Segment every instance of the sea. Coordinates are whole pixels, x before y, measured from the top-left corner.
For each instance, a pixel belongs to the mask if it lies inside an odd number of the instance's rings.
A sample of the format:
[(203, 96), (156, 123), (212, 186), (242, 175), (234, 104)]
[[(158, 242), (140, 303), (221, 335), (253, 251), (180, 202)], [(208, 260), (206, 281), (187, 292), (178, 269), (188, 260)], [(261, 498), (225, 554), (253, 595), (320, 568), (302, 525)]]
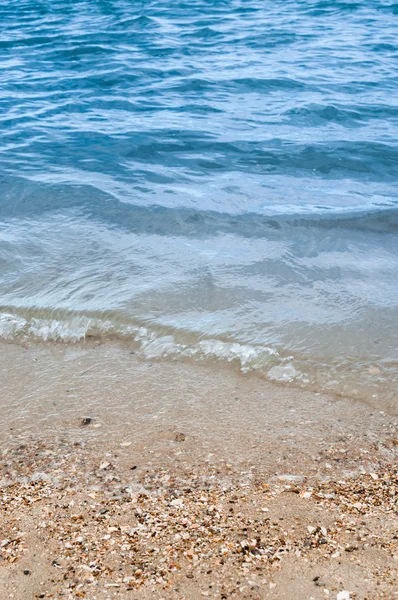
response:
[(3, 0), (0, 8), (0, 338), (10, 343), (84, 344), (86, 340), (118, 341), (148, 360), (210, 361), (279, 383), (365, 400), (381, 410), (398, 411), (398, 4), (388, 0), (145, 0)]

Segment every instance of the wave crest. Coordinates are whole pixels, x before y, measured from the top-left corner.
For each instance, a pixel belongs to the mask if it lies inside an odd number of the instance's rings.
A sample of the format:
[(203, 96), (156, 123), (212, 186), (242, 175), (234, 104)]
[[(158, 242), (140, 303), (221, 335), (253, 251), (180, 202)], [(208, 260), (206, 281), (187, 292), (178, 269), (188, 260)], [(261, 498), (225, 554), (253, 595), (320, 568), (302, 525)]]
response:
[(219, 339), (200, 339), (197, 334), (175, 330), (171, 331), (154, 325), (146, 326), (95, 316), (73, 314), (63, 315), (62, 318), (21, 315), (9, 311), (0, 313), (0, 339), (16, 342), (21, 341), (75, 343), (87, 340), (116, 341), (126, 344), (144, 359), (194, 360), (218, 365), (229, 364), (242, 373), (254, 373), (276, 383), (291, 385), (315, 391), (319, 391), (361, 399), (378, 408), (384, 408), (395, 415), (398, 409), (396, 394), (396, 370), (386, 363), (382, 369), (369, 362), (345, 362), (337, 361), (326, 364), (321, 359), (317, 360), (303, 356), (291, 356), (285, 351), (263, 345), (254, 345)]

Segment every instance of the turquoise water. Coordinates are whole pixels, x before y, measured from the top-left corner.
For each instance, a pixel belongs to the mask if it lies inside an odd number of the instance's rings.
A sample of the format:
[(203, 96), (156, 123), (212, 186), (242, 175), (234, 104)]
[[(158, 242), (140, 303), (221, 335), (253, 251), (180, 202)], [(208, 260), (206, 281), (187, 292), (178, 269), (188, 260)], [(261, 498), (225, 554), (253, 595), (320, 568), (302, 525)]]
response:
[(4, 0), (0, 7), (0, 332), (2, 338), (76, 341), (90, 336), (122, 338), (146, 356), (221, 361), (278, 381), (362, 397), (381, 407), (397, 408), (398, 358), (398, 4), (385, 1), (196, 1), (190, 2), (105, 0), (65, 1)]

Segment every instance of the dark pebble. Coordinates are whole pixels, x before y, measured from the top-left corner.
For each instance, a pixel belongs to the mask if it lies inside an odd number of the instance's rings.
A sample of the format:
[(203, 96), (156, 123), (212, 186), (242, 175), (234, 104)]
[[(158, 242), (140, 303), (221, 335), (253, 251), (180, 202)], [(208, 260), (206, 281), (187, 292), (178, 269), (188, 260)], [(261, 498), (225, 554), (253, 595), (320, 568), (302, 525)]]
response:
[(90, 424), (92, 422), (92, 418), (88, 417), (86, 417), (82, 419), (81, 424), (82, 426), (86, 426)]
[(345, 549), (346, 552), (350, 553), (355, 551), (358, 550), (358, 546), (352, 545), (350, 545), (345, 548)]
[(27, 569), (23, 571), (24, 575), (30, 575), (30, 570), (27, 570)]

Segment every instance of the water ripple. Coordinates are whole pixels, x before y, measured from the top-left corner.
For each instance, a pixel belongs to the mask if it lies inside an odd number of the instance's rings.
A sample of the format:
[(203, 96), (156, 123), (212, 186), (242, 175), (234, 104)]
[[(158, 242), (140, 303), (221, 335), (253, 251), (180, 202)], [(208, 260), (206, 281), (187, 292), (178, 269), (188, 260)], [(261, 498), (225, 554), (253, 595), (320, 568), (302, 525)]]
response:
[(0, 337), (77, 340), (92, 335), (129, 337), (147, 355), (222, 360), (282, 381), (289, 379), (305, 386), (362, 395), (377, 405), (383, 394), (396, 404), (398, 319), (397, 181), (398, 173), (397, 4), (387, 0), (274, 0), (187, 1), (153, 0), (144, 3), (86, 0), (41, 2), (37, 0), (3, 1), (0, 6), (0, 279)]

